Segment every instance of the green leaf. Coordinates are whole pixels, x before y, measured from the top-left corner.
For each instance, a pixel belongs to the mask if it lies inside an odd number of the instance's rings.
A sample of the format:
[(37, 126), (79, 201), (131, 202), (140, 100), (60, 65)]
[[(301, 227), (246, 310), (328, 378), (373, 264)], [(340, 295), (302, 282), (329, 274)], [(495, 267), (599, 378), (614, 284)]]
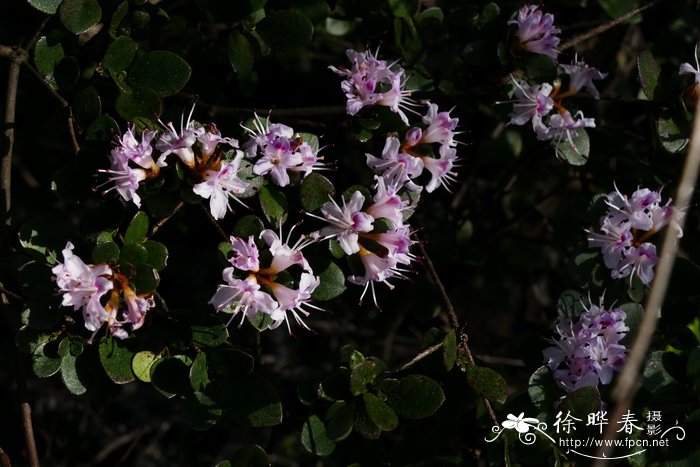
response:
[(330, 439), (334, 441), (339, 441), (348, 437), (352, 431), (354, 417), (355, 407), (353, 402), (337, 401), (329, 408), (326, 414), (327, 425), (326, 423), (327, 434)]
[(684, 393), (684, 387), (672, 374), (669, 370), (677, 364), (678, 356), (671, 352), (657, 351), (653, 351), (648, 357), (643, 370), (642, 384), (646, 389), (657, 397), (671, 398), (678, 397)]
[(314, 271), (318, 274), (320, 281), (319, 286), (313, 291), (312, 296), (313, 299), (319, 301), (327, 301), (339, 296), (346, 290), (345, 281), (345, 275), (338, 265), (331, 261), (330, 260), (325, 268), (319, 269), (314, 268)]
[(126, 16), (129, 10), (129, 2), (126, 0), (124, 0), (117, 8), (112, 15), (110, 22), (109, 31), (110, 36), (114, 38), (118, 37), (117, 31), (120, 25)]
[(132, 369), (136, 377), (143, 382), (151, 382), (151, 368), (153, 365), (160, 357), (149, 351), (142, 351), (134, 354), (131, 364)]
[(398, 424), (398, 418), (395, 412), (384, 402), (375, 395), (370, 393), (366, 393), (362, 395), (365, 409), (371, 420), (380, 428), (384, 431), (390, 431), (396, 428)]
[(406, 418), (415, 419), (419, 419), (427, 417), (436, 412), (441, 406), (445, 399), (443, 391), (439, 384), (429, 377), (422, 375), (410, 375), (399, 379), (399, 384), (392, 387), (381, 386), (381, 390), (387, 395), (386, 403), (399, 415)]
[(145, 247), (139, 244), (128, 243), (123, 246), (120, 253), (119, 260), (120, 264), (130, 264), (136, 266), (144, 265), (148, 257), (148, 253)]
[(225, 342), (229, 335), (226, 326), (214, 318), (209, 315), (202, 315), (202, 319), (191, 325), (192, 337), (193, 344), (203, 347), (215, 347)]
[(32, 354), (32, 368), (36, 376), (42, 378), (50, 377), (51, 376), (58, 372), (61, 367), (62, 359), (57, 352), (57, 340), (53, 339), (47, 339), (39, 344), (39, 345)]
[(83, 395), (87, 390), (76, 368), (76, 363), (77, 359), (75, 356), (68, 354), (63, 357), (61, 361), (61, 373), (62, 379), (67, 389), (72, 393), (76, 395)]
[(153, 363), (150, 368), (150, 378), (153, 386), (161, 392), (166, 398), (171, 398), (178, 394), (183, 395), (191, 391), (189, 380), (189, 368), (181, 359), (174, 357), (162, 358)]
[(55, 88), (56, 84), (53, 75), (55, 67), (60, 60), (64, 57), (64, 53), (63, 48), (60, 42), (49, 41), (46, 36), (42, 36), (37, 42), (34, 49), (34, 64), (39, 72), (51, 86)]
[(251, 373), (254, 367), (254, 358), (249, 354), (243, 351), (226, 347), (220, 347), (205, 349), (209, 366), (214, 370), (224, 376), (231, 375), (239, 375)]
[(256, 216), (251, 214), (243, 217), (237, 221), (232, 230), (233, 235), (247, 240), (251, 235), (255, 238), (257, 238), (264, 228), (264, 223)]
[(533, 404), (540, 410), (547, 410), (552, 407), (559, 396), (559, 390), (554, 382), (551, 370), (547, 365), (543, 365), (534, 372), (530, 377), (528, 384), (528, 394)]
[(270, 185), (264, 185), (259, 192), (259, 200), (264, 214), (269, 223), (274, 226), (283, 225), (287, 218), (287, 214), (289, 207), (286, 197), (280, 188)]
[(638, 303), (628, 303), (618, 306), (626, 313), (625, 323), (629, 329), (629, 330), (622, 340), (621, 343), (628, 345), (634, 341), (639, 326), (643, 317), (644, 313), (643, 307)]
[(168, 251), (165, 245), (159, 242), (155, 241), (147, 241), (143, 243), (143, 245), (147, 252), (148, 257), (146, 262), (159, 272), (165, 268), (167, 264), (168, 255)]
[(325, 400), (345, 400), (353, 398), (349, 391), (349, 381), (350, 371), (346, 368), (341, 367), (334, 370), (323, 379), (319, 385), (318, 390), (318, 397)]
[(80, 67), (76, 58), (71, 56), (68, 56), (61, 59), (56, 65), (54, 69), (54, 78), (57, 86), (62, 89), (71, 89), (77, 81), (80, 75)]
[(121, 134), (118, 124), (112, 117), (106, 115), (102, 115), (92, 122), (88, 128), (85, 137), (86, 140), (97, 141), (110, 141), (114, 138), (114, 134)]
[(31, 6), (44, 13), (51, 15), (55, 14), (57, 11), (59, 6), (63, 0), (28, 0), (28, 2)]
[(282, 405), (274, 386), (267, 380), (258, 375), (253, 374), (235, 378), (231, 380), (219, 380), (211, 383), (209, 392), (212, 398), (223, 407), (229, 409), (236, 415), (245, 420), (253, 427), (266, 427), (278, 425), (283, 421)]
[(231, 459), (230, 467), (269, 467), (271, 464), (265, 451), (260, 447), (256, 445), (247, 445), (249, 446), (244, 446), (237, 450)]
[(142, 294), (154, 291), (158, 286), (160, 279), (158, 272), (152, 267), (146, 264), (137, 265), (136, 270), (136, 275), (131, 278), (132, 281), (137, 293)]
[(85, 130), (101, 115), (101, 103), (99, 95), (95, 87), (91, 86), (88, 86), (77, 93), (73, 99), (71, 105), (75, 121), (79, 127)]
[(126, 342), (110, 336), (101, 341), (99, 347), (99, 355), (101, 363), (107, 374), (114, 383), (121, 384), (129, 383), (134, 380), (135, 376), (132, 370), (132, 361), (135, 355), (132, 351), (127, 348)]
[(470, 365), (467, 370), (467, 380), (470, 386), (479, 394), (489, 400), (501, 403), (505, 402), (507, 398), (507, 389), (505, 380), (499, 373), (489, 368), (474, 365)]
[(56, 264), (61, 254), (60, 252), (64, 249), (71, 234), (71, 228), (63, 218), (50, 215), (44, 216), (39, 215), (34, 217), (23, 225), (20, 229), (18, 235), (20, 244), (24, 248), (37, 253), (46, 259), (49, 264)]
[(229, 61), (234, 72), (240, 75), (248, 75), (252, 70), (254, 62), (255, 54), (253, 47), (247, 37), (237, 31), (233, 31), (228, 37), (227, 48)]
[(353, 368), (350, 377), (350, 381), (349, 385), (351, 393), (356, 396), (365, 393), (367, 390), (367, 385), (371, 384), (375, 379), (378, 373), (377, 365), (372, 360), (366, 360)]
[(139, 211), (131, 221), (124, 235), (124, 245), (133, 244), (140, 244), (145, 240), (148, 233), (149, 223), (148, 216), (144, 211)]
[(554, 81), (557, 77), (557, 64), (553, 59), (545, 55), (539, 54), (534, 54), (527, 60), (526, 67), (526, 76), (534, 82), (540, 83), (543, 82), (549, 82)]
[(76, 357), (82, 354), (84, 350), (84, 345), (82, 340), (76, 337), (65, 337), (60, 343), (58, 347), (58, 355), (62, 357), (68, 356), (72, 356)]
[(117, 98), (115, 102), (116, 109), (120, 116), (127, 120), (132, 121), (139, 117), (150, 117), (161, 113), (161, 102), (159, 97), (154, 90), (146, 88), (134, 88), (131, 93), (121, 93)]
[(367, 412), (364, 404), (359, 404), (355, 411), (353, 427), (357, 432), (365, 438), (371, 440), (378, 439), (381, 433), (381, 428), (374, 423)]
[(680, 123), (680, 118), (676, 116), (672, 115), (668, 112), (662, 112), (657, 121), (657, 129), (659, 140), (662, 146), (667, 152), (674, 153), (678, 153), (684, 150), (688, 144), (689, 140), (687, 136), (688, 133), (683, 131), (680, 127), (688, 126)]
[(569, 393), (558, 406), (557, 410), (565, 413), (569, 412), (575, 417), (585, 420), (588, 414), (596, 413), (600, 410), (601, 404), (601, 397), (597, 387), (583, 387)]
[(451, 330), (443, 340), (443, 362), (447, 371), (451, 371), (454, 366), (456, 359), (457, 355), (456, 348), (456, 334), (454, 330)]
[(578, 292), (574, 290), (565, 290), (559, 297), (557, 304), (558, 317), (573, 318), (578, 316), (583, 312), (584, 308), (582, 302), (582, 295)]
[(307, 17), (295, 10), (286, 10), (282, 11), (274, 11), (257, 24), (256, 30), (265, 43), (274, 50), (289, 51), (287, 50), (303, 47), (311, 40), (314, 28), (312, 23)]
[(138, 48), (137, 44), (133, 40), (126, 36), (122, 36), (115, 40), (108, 48), (102, 61), (103, 67), (110, 72), (114, 77), (128, 68), (135, 56)]
[(61, 21), (67, 29), (75, 34), (85, 32), (100, 21), (102, 15), (102, 11), (97, 0), (64, 0), (60, 6), (59, 15)]
[(200, 351), (197, 355), (190, 368), (189, 377), (192, 388), (196, 391), (203, 392), (210, 381), (207, 369), (207, 363), (206, 354)]
[(416, 0), (388, 0), (389, 5), (394, 16), (404, 18), (410, 19), (415, 15), (419, 8), (419, 2)]
[(328, 437), (324, 423), (315, 415), (311, 415), (302, 427), (301, 440), (303, 447), (309, 452), (315, 455), (324, 456), (331, 454), (335, 447), (335, 442)]
[(181, 90), (190, 78), (191, 70), (190, 66), (184, 60), (174, 53), (166, 51), (151, 51), (137, 58), (128, 69), (127, 83), (136, 88), (146, 88), (150, 89), (160, 96), (166, 96), (174, 94)]
[(557, 157), (564, 160), (570, 164), (576, 166), (584, 165), (588, 161), (590, 150), (590, 141), (587, 132), (582, 128), (571, 131), (571, 141), (567, 138), (563, 138), (557, 141), (551, 143), (554, 148)]
[(219, 407), (207, 396), (201, 392), (196, 391), (183, 399), (183, 414), (188, 424), (195, 430), (207, 430), (214, 426), (224, 411)]
[[(618, 18), (638, 7), (638, 0), (597, 0), (600, 5), (611, 18)], [(626, 23), (632, 24), (640, 22), (642, 18), (641, 14), (636, 14), (626, 21)]]
[(274, 321), (268, 313), (259, 312), (252, 318), (248, 318), (249, 323), (255, 327), (259, 331), (263, 331), (267, 330)]
[(637, 61), (639, 74), (643, 92), (649, 100), (654, 98), (655, 90), (657, 86), (660, 73), (660, 69), (652, 54), (648, 51), (644, 51), (639, 56)]
[(322, 175), (313, 172), (303, 180), (300, 190), (300, 201), (302, 208), (309, 212), (313, 212), (321, 208), (325, 203), (329, 201), (329, 197), (335, 193), (335, 189), (333, 185), (327, 178)]

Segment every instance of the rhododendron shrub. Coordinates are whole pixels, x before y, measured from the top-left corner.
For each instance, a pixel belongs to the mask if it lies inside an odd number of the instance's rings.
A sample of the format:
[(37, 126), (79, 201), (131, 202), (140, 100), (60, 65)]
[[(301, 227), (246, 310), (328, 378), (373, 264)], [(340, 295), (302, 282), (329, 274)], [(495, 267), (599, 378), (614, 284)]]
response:
[[(589, 441), (602, 439), (607, 425), (623, 444), (604, 458), (634, 464), (694, 463), (699, 448), (689, 440), (697, 427), (700, 257), (697, 200), (679, 180), (689, 153), (698, 89), (698, 11), (694, 1), (633, 6), (632, 2), (325, 1), (158, 1), (33, 0), (9, 3), (0, 19), (0, 75), (7, 76), (2, 149), (0, 297), (3, 305), (2, 373), (8, 382), (2, 406), (8, 433), (27, 433), (0, 440), (2, 465), (415, 465), (460, 464), (575, 465), (603, 455)], [(615, 387), (639, 363), (637, 394), (625, 409)], [(660, 306), (647, 301), (664, 287), (666, 260), (675, 256), (676, 262)], [(637, 452), (623, 441), (659, 441), (669, 442)]]

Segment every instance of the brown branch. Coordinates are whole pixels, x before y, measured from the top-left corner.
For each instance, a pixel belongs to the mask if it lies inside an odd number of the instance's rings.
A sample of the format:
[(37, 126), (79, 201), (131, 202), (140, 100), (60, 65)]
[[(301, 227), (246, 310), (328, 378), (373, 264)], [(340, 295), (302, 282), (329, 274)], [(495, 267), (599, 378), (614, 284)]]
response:
[(11, 60), (8, 73), (8, 81), (6, 95), (6, 102), (4, 120), (4, 128), (2, 146), (1, 177), (2, 189), (4, 200), (3, 207), (3, 211), (5, 215), (5, 225), (10, 225), (11, 221), (11, 173), (13, 153), (16, 107), (17, 94), (20, 68), (22, 63), (26, 58), (26, 53), (21, 49), (13, 49), (11, 56)]
[(447, 310), (451, 326), (456, 331), (458, 331), (460, 326), (456, 313), (443, 284), (423, 244), (419, 242), (418, 244), (423, 258), (423, 262), (433, 282), (436, 286)]
[(574, 37), (563, 44), (558, 48), (560, 52), (572, 47), (579, 43), (596, 36), (624, 22), (639, 13), (659, 3), (662, 0), (653, 0), (648, 4), (630, 11), (623, 15), (582, 34)]
[[(682, 232), (685, 222), (685, 216), (679, 216), (680, 211), (689, 206), (700, 169), (700, 112), (696, 112), (693, 127), (690, 146), (677, 192), (671, 220), (664, 235), (660, 258), (654, 282), (645, 305), (643, 318), (623, 369), (612, 392), (613, 399), (616, 403), (612, 416), (619, 418), (629, 410), (639, 386), (639, 372), (651, 343), (670, 281), (673, 265), (678, 252), (679, 244), (675, 231), (670, 226), (676, 223)], [(614, 439), (618, 436), (614, 425), (609, 425), (605, 433), (605, 439)], [(605, 443), (596, 457), (601, 457), (610, 454), (611, 448), (606, 449)]]
[(149, 235), (149, 239), (151, 237), (182, 208), (184, 205), (184, 201), (179, 201), (172, 213), (158, 221), (153, 227)]
[(335, 115), (344, 115), (346, 112), (346, 106), (323, 106), (307, 107), (285, 108), (239, 108), (210, 104), (206, 102), (199, 100), (197, 96), (185, 93), (179, 93), (178, 96), (189, 102), (196, 102), (197, 106), (207, 110), (213, 115), (225, 115), (229, 114), (236, 115), (251, 115), (255, 113), (262, 115), (270, 114), (276, 117), (313, 117)]
[(0, 293), (1, 293), (9, 297), (13, 298), (17, 300), (24, 301), (23, 297), (7, 289), (0, 283)]

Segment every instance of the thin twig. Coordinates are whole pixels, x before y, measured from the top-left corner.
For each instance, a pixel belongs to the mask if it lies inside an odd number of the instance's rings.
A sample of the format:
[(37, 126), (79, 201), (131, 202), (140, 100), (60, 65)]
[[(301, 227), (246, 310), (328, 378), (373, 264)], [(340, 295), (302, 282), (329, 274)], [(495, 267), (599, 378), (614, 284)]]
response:
[(425, 265), (432, 280), (438, 289), (443, 302), (447, 310), (450, 323), (453, 329), (458, 330), (460, 326), (456, 313), (443, 284), (423, 244), (419, 241), (418, 245)]
[[(631, 406), (639, 385), (639, 372), (656, 329), (657, 323), (670, 281), (672, 271), (679, 246), (677, 236), (674, 229), (668, 226), (664, 235), (659, 264), (651, 290), (644, 308), (645, 313), (623, 369), (612, 392), (612, 396), (616, 404), (612, 417), (620, 418)], [(680, 211), (689, 206), (700, 169), (700, 112), (696, 112), (692, 131), (690, 148), (685, 163), (676, 196), (670, 225), (677, 223), (678, 227), (682, 232), (685, 222), (685, 216), (679, 216)], [(618, 436), (614, 425), (609, 425), (605, 435), (605, 439), (614, 439)], [(606, 448), (604, 443), (597, 457), (602, 457), (610, 453), (611, 448)]]
[(653, 1), (641, 7), (635, 9), (623, 15), (597, 27), (580, 35), (576, 36), (563, 44), (558, 49), (560, 52), (572, 47), (579, 43), (598, 35), (624, 22), (630, 18), (662, 1), (660, 0), (653, 0)]
[(153, 227), (150, 232), (149, 237), (151, 237), (168, 221), (184, 206), (184, 201), (179, 201), (172, 213), (157, 222)]
[[(419, 242), (419, 246), (424, 263), (432, 280), (438, 289), (442, 299), (448, 312), (448, 315), (451, 325), (455, 331), (459, 333), (459, 351), (466, 356), (470, 365), (475, 365), (474, 359), (468, 345), (468, 337), (467, 333), (460, 329), (459, 319), (458, 318), (444, 286), (423, 244)], [(483, 402), (491, 419), (496, 426), (499, 423), (492, 406), (488, 398), (482, 397)], [(462, 371), (467, 371), (463, 367)]]
[(392, 374), (397, 373), (411, 367), (412, 366), (435, 352), (442, 348), (443, 344), (442, 342), (427, 348), (414, 357), (413, 359), (396, 369), (393, 370), (389, 373)]
[(21, 49), (13, 50), (8, 73), (8, 82), (6, 96), (6, 103), (4, 119), (4, 128), (2, 145), (3, 147), (2, 153), (1, 172), (2, 188), (4, 199), (3, 211), (5, 216), (5, 224), (9, 226), (11, 222), (11, 173), (13, 152), (17, 94), (19, 78), (20, 67), (26, 56)]
[(285, 108), (239, 108), (210, 104), (198, 99), (197, 96), (185, 93), (180, 93), (179, 96), (190, 102), (196, 102), (197, 106), (207, 110), (213, 115), (225, 115), (229, 114), (238, 115), (250, 115), (254, 113), (262, 115), (272, 114), (277, 117), (313, 117), (335, 115), (344, 115), (346, 112), (346, 106), (323, 106), (307, 107)]
[(221, 237), (224, 241), (228, 241), (229, 237), (224, 231), (218, 223), (211, 214), (209, 210), (202, 204), (198, 205), (205, 214), (211, 223), (215, 228)]

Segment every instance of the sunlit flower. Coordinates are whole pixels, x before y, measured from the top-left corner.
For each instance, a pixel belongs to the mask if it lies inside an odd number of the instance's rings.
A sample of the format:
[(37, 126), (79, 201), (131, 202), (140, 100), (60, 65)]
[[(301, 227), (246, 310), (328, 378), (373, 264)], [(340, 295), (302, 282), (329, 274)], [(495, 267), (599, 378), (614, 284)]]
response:
[(222, 162), (220, 170), (206, 170), (203, 176), (204, 181), (193, 186), (193, 192), (205, 199), (210, 199), (210, 212), (215, 219), (220, 219), (224, 217), (227, 211), (231, 210), (229, 199), (231, 198), (245, 206), (236, 196), (242, 194), (248, 188), (249, 183), (239, 178), (238, 173), (243, 156), (242, 152), (238, 151), (236, 157), (232, 160)]
[(324, 218), (330, 225), (321, 229), (319, 234), (322, 240), (330, 238), (336, 237), (341, 247), (346, 254), (350, 255), (358, 252), (360, 248), (358, 241), (358, 232), (370, 232), (373, 228), (374, 217), (361, 210), (364, 203), (365, 198), (359, 191), (355, 191), (348, 202), (342, 199), (342, 207), (337, 204), (332, 198), (329, 202), (325, 203), (321, 209)]
[(205, 132), (204, 127), (197, 127), (192, 119), (192, 115), (194, 111), (194, 104), (186, 122), (184, 122), (184, 113), (181, 117), (180, 133), (175, 129), (172, 122), (165, 124), (159, 120), (164, 129), (163, 133), (157, 142), (155, 147), (162, 152), (157, 162), (158, 166), (163, 167), (167, 165), (165, 161), (168, 155), (173, 154), (177, 155), (186, 166), (193, 169), (195, 165), (195, 156), (193, 148), (199, 137), (203, 136)]

